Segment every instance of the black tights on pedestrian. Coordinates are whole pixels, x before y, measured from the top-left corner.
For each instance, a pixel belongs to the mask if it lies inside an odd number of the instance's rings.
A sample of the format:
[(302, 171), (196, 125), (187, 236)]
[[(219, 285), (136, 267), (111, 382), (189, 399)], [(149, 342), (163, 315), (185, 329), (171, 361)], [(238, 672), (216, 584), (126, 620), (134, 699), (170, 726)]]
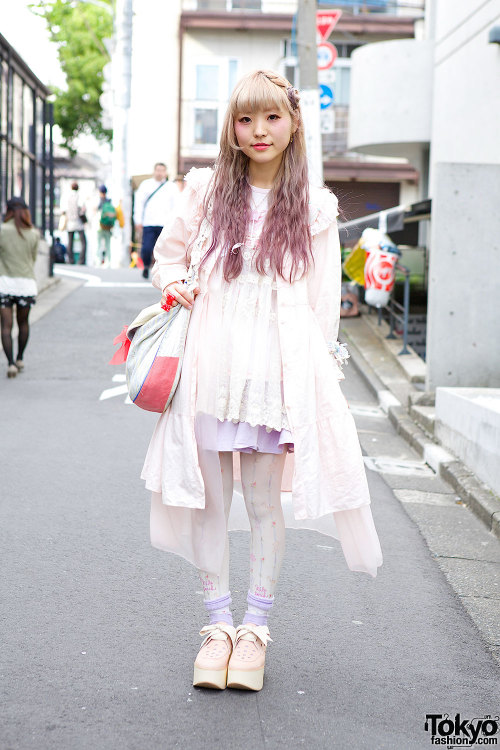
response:
[[(13, 351), (12, 329), (13, 323), (13, 307), (7, 307), (5, 308), (0, 308), (1, 332), (2, 347), (8, 360), (9, 365), (14, 364)], [(28, 322), (30, 307), (20, 307), (16, 305), (16, 318), (19, 331), (18, 344), (18, 352), (17, 359), (22, 360), (29, 336), (29, 322)]]

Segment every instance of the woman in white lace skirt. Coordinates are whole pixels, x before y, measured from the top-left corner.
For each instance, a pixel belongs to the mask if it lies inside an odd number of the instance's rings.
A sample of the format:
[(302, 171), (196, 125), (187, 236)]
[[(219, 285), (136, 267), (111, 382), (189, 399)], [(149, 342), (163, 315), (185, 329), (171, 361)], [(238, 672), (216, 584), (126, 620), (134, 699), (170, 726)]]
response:
[[(328, 189), (312, 187), (308, 182), (304, 134), (298, 92), (281, 75), (259, 70), (243, 79), (232, 94), (221, 137), (221, 151), (214, 168), (190, 171), (177, 214), (164, 229), (156, 245), (153, 284), (162, 291), (162, 302), (192, 308), (181, 379), (169, 409), (160, 417), (148, 450), (142, 476), (152, 493), (151, 539), (154, 546), (182, 555), (199, 569), (209, 623), (201, 632), (205, 639), (195, 662), (194, 685), (217, 688), (231, 687), (258, 690), (262, 688), (270, 611), (284, 553), (285, 529), (280, 493), (286, 455), (294, 451), (292, 494), (295, 520), (306, 524), (325, 516), (332, 518), (349, 568), (374, 575), (383, 558), (370, 510), (370, 500), (356, 428), (339, 386), (343, 349), (337, 342), (340, 307), (341, 262), (337, 225), (337, 199)], [(233, 454), (239, 454), (243, 494), (251, 529), (249, 590), (243, 623), (235, 631), (231, 612), (227, 523), (233, 495)], [(183, 284), (190, 265), (197, 274), (198, 287), (192, 296)]]

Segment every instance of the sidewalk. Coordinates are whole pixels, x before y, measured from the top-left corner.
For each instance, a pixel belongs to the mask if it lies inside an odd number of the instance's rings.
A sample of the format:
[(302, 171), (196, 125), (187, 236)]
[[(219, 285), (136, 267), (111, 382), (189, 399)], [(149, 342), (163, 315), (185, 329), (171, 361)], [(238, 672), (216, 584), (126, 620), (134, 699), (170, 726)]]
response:
[(349, 348), (354, 363), (374, 395), (398, 431), (434, 471), (449, 483), (460, 497), (495, 535), (500, 539), (500, 499), (448, 450), (434, 439), (434, 393), (424, 392), (425, 374), (425, 363), (409, 346), (411, 354), (399, 355), (403, 343), (399, 338), (391, 340), (386, 339), (389, 329), (384, 320), (379, 327), (376, 314), (364, 314), (358, 318), (345, 318), (341, 320), (341, 333)]

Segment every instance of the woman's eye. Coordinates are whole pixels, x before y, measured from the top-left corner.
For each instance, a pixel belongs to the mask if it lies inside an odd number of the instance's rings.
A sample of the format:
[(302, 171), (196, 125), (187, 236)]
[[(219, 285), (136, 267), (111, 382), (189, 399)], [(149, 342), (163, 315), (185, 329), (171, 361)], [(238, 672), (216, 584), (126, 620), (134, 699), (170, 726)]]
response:
[(269, 119), (273, 120), (277, 120), (280, 119), (278, 115), (274, 114), (270, 114), (272, 115), (269, 115)]
[(245, 116), (241, 118), (240, 117), (239, 122), (243, 123), (247, 123), (250, 122), (250, 118), (246, 116)]

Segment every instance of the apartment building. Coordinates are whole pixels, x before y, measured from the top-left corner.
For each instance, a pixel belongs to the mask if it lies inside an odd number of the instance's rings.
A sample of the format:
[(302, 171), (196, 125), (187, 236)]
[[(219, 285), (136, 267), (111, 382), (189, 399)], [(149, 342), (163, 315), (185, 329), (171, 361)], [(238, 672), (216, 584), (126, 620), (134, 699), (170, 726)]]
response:
[[(297, 0), (169, 0), (168, 7), (160, 7), (151, 0), (142, 0), (135, 12), (132, 99), (130, 134), (132, 173), (138, 175), (150, 171), (153, 162), (160, 159), (167, 162), (170, 173), (185, 173), (193, 166), (205, 166), (212, 163), (217, 154), (222, 121), (230, 93), (237, 80), (246, 73), (259, 67), (278, 70), (299, 86), (295, 42)], [(351, 218), (396, 205), (403, 200), (411, 203), (418, 194), (419, 171), (403, 158), (366, 156), (348, 151), (347, 140), (350, 103), (350, 73), (353, 50), (370, 42), (414, 38), (414, 20), (422, 15), (422, 2), (400, 3), (393, 0), (341, 0), (334, 4), (319, 3), (320, 8), (337, 7), (342, 10), (342, 16), (330, 39), (337, 46), (338, 56), (334, 68), (334, 132), (323, 134), (324, 179), (339, 196), (347, 216)]]

